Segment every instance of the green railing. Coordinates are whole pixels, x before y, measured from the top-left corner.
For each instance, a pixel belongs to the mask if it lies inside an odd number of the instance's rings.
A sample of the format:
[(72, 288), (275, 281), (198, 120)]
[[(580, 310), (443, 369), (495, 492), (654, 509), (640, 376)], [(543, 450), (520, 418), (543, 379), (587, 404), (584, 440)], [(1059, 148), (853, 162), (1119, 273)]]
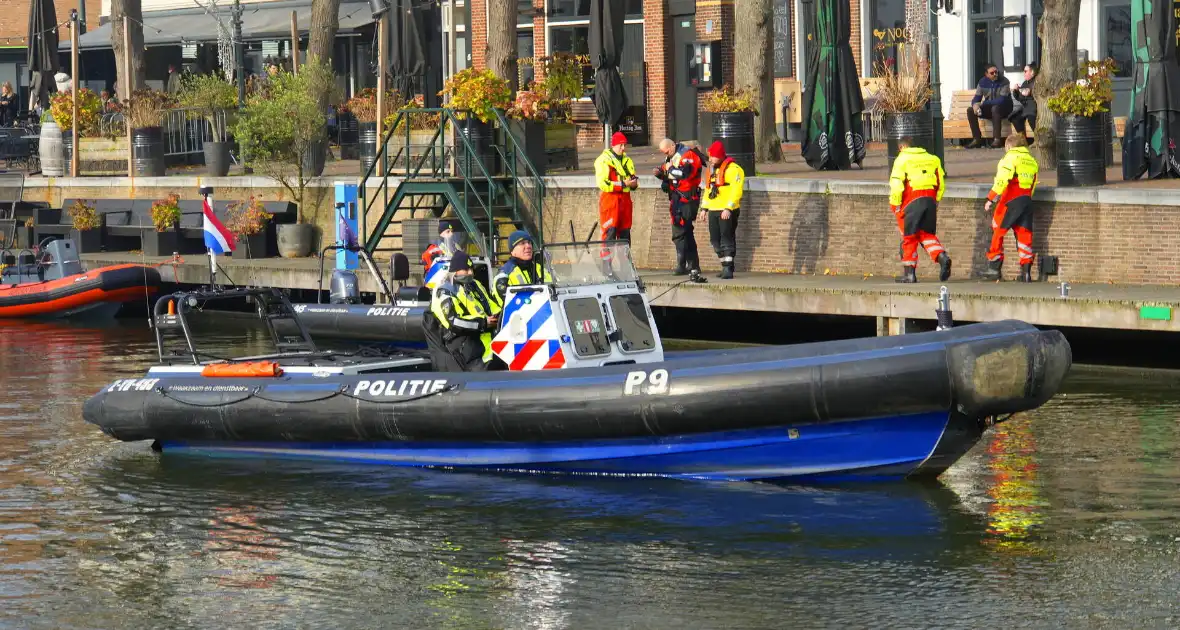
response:
[[(367, 249), (374, 250), (391, 223), (403, 200), (410, 195), (434, 195), (444, 197), (453, 206), (462, 225), (490, 261), (496, 256), (500, 239), (496, 227), (497, 200), (504, 200), (514, 222), (524, 222), (529, 215), (534, 219), (537, 245), (543, 244), (543, 204), (545, 192), (544, 181), (510, 129), (508, 121), (501, 111), (496, 110), (494, 123), (501, 125), (503, 142), (492, 142), (493, 154), (502, 160), (506, 173), (503, 177), (513, 184), (506, 189), (496, 175), (490, 172), (466, 134), (455, 134), (456, 143), (452, 154), (448, 155), (444, 133), (449, 124), (452, 129), (466, 123), (459, 115), (470, 116), (470, 112), (445, 108), (424, 108), (399, 111), (390, 130), (380, 142), (375, 161), (364, 175), (358, 188), (360, 235)], [(408, 123), (414, 115), (438, 115), (438, 125), (427, 144), (412, 144), (413, 131)], [(448, 187), (428, 186), (402, 186), (406, 182), (438, 183), (444, 180), (461, 182), (460, 196), (449, 195)], [(379, 202), (382, 218), (372, 235), (367, 234), (367, 216)], [(397, 134), (405, 139), (392, 156), (390, 142)], [(447, 172), (449, 156), (458, 169), (457, 178)], [(483, 211), (482, 222), (472, 216), (472, 210)], [(370, 178), (380, 177), (376, 186), (370, 186)], [(398, 183), (398, 190), (391, 191), (391, 179)], [(414, 149), (423, 149), (416, 156)], [(485, 223), (487, 231), (480, 229)]]

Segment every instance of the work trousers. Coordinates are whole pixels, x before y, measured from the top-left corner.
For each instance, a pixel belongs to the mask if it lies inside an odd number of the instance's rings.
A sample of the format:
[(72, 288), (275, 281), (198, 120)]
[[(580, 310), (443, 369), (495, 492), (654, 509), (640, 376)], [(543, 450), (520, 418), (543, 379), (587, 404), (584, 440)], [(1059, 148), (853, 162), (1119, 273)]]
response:
[(693, 222), (699, 210), (700, 201), (699, 197), (695, 199), (686, 199), (673, 191), (670, 203), (670, 212), (672, 235), (672, 239), (677, 255), (677, 268), (700, 272), (700, 268), (697, 244), (695, 239)]
[(605, 241), (612, 240), (622, 240), (629, 243), (632, 224), (633, 205), (630, 193), (616, 192), (603, 192), (600, 196), (599, 211), (601, 231), (601, 239)]
[(1022, 196), (1003, 202), (999, 202), (994, 211), (992, 224), (993, 232), (990, 247), (987, 253), (988, 260), (994, 262), (1004, 260), (1003, 243), (1006, 234), (1010, 229), (1015, 233), (1020, 265), (1031, 265), (1034, 258), (1032, 224), (1032, 204), (1030, 196)]
[(740, 209), (730, 210), (730, 219), (722, 219), (722, 211), (708, 210), (708, 222), (711, 244), (721, 264), (732, 264), (736, 253), (736, 229), (739, 217)]
[(937, 262), (938, 255), (946, 252), (936, 235), (937, 215), (937, 204), (934, 199), (927, 197), (919, 197), (896, 211), (898, 226), (902, 236), (902, 253), (901, 258), (903, 266), (916, 266), (918, 258), (917, 250), (921, 244), (933, 261)]

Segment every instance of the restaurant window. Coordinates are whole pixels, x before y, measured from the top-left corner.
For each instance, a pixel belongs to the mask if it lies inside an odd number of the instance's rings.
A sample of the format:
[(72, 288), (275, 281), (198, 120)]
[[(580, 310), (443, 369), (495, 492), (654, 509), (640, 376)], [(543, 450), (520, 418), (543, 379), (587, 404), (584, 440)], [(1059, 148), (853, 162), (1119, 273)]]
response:
[[(588, 59), (589, 51), (588, 43), (589, 29), (588, 25), (576, 25), (566, 26), (550, 26), (549, 31), (550, 53), (564, 52), (584, 56), (582, 71), (583, 71), (583, 85), (593, 85), (593, 69)], [(592, 89), (584, 95), (590, 97)]]
[(534, 56), (534, 38), (532, 28), (527, 29), (521, 28), (517, 30), (517, 38), (518, 78), (520, 89), (525, 89), (535, 79)]
[(1131, 40), (1131, 14), (1130, 5), (1104, 6), (1103, 13), (1103, 25), (1105, 37), (1105, 57), (1112, 59), (1117, 67), (1115, 73), (1116, 77), (1126, 78), (1131, 76), (1134, 62), (1133, 50)]
[(870, 76), (881, 76), (883, 68), (895, 69), (900, 55), (904, 49), (907, 41), (906, 16), (906, 0), (877, 0), (871, 4), (871, 63)]
[[(591, 0), (549, 0), (549, 17), (557, 20), (578, 19), (589, 19)], [(643, 0), (625, 0), (625, 18), (630, 19), (639, 19), (643, 17)]]

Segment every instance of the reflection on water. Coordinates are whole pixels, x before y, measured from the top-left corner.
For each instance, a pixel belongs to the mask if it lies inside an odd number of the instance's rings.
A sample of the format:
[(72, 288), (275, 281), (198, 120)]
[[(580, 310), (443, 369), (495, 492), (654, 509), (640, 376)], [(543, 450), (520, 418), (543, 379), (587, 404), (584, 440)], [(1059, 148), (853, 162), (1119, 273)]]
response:
[[(308, 464), (168, 458), (138, 444), (115, 443), (79, 418), (83, 400), (111, 379), (138, 375), (154, 357), (154, 342), (142, 321), (100, 329), (50, 325), (0, 325), (0, 579), (0, 626), (63, 628), (353, 627), (528, 628), (662, 627), (667, 628), (897, 627), (1012, 625), (1043, 627), (1173, 627), (1180, 576), (1178, 429), (1180, 402), (1174, 378), (1077, 370), (1064, 396), (996, 428), (938, 483), (825, 488), (667, 481), (507, 476)], [(245, 353), (260, 350), (257, 336), (246, 349), (237, 345), (241, 330), (218, 334), (211, 351)]]

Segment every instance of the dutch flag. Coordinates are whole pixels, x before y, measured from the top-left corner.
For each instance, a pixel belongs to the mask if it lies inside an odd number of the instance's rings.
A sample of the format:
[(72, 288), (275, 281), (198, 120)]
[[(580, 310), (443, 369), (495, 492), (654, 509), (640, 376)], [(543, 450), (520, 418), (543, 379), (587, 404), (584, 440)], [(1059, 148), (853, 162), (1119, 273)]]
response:
[(203, 203), (203, 220), (204, 242), (211, 254), (222, 254), (234, 251), (236, 247), (235, 240), (233, 236), (218, 219), (213, 213), (211, 195), (205, 195)]

